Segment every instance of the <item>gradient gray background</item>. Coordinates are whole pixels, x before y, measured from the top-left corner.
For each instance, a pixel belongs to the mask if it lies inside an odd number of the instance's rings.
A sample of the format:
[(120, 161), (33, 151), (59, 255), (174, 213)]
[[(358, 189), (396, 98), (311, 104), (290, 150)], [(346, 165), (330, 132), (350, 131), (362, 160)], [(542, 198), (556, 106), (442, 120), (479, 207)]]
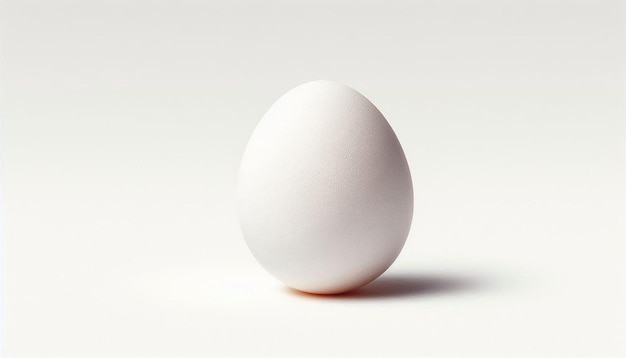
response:
[[(624, 217), (626, 82), (626, 15), (624, 1), (212, 1), (89, 1), (9, 0), (2, 3), (2, 159), (4, 259), (4, 335), (6, 356), (352, 356), (614, 356), (625, 355), (626, 317)], [(239, 160), (254, 126), (269, 106), (288, 89), (315, 78), (337, 80), (362, 92), (384, 112), (404, 147), (413, 174), (415, 190), (415, 221), (404, 251), (389, 271), (358, 295), (320, 300), (288, 291), (261, 269), (248, 251), (239, 231), (233, 201)]]

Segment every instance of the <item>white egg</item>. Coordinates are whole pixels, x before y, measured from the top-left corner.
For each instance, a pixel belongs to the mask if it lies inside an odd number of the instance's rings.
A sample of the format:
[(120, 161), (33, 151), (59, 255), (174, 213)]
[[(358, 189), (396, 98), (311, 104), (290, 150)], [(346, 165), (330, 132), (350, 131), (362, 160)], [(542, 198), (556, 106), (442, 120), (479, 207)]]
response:
[(287, 285), (298, 290), (319, 294), (333, 294), (345, 292), (369, 283), (383, 273), (394, 261), (404, 245), (411, 225), (413, 210), (413, 191), (410, 171), (402, 148), (394, 132), (380, 111), (365, 97), (350, 87), (330, 81), (313, 81), (292, 89), (275, 102), (260, 121), (249, 141), (240, 168), (238, 188), (238, 212), (242, 231), (248, 246), (257, 260), (267, 271)]

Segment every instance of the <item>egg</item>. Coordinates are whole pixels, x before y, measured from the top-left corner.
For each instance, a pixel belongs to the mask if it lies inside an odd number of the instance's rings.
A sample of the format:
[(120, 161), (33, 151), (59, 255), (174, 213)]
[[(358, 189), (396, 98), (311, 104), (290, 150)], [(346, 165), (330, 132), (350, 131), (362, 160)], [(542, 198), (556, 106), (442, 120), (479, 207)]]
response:
[(249, 249), (263, 268), (289, 287), (314, 294), (338, 294), (358, 288), (372, 281), (388, 269), (402, 250), (411, 226), (413, 211), (413, 189), (410, 171), (402, 148), (393, 130), (383, 115), (368, 99), (350, 87), (332, 81), (314, 81), (297, 86), (278, 99), (263, 116), (248, 142), (240, 167), (237, 192), (238, 215), (242, 232)]

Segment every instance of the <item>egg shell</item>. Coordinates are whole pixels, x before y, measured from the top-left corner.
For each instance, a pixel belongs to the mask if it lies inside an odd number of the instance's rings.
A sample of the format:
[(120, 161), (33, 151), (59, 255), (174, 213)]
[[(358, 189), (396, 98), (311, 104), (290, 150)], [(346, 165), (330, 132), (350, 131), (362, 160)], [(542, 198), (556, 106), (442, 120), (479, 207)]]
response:
[(332, 81), (312, 81), (294, 88), (277, 100), (259, 122), (250, 139), (243, 157), (239, 174), (237, 205), (241, 228), (247, 244), (253, 255), (268, 272), (292, 288), (316, 294), (338, 294), (365, 285), (383, 273), (395, 260), (405, 243), (413, 217), (413, 190), (410, 172), (403, 150), (392, 128), (377, 108), (365, 97), (350, 87)]

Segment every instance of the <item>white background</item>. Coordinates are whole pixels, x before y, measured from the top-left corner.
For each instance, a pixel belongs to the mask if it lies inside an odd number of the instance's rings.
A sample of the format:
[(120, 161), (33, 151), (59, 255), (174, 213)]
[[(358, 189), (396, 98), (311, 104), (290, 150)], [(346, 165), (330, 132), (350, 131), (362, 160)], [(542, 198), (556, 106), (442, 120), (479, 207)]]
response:
[[(183, 356), (621, 356), (626, 354), (626, 306), (624, 222), (626, 79), (625, 3), (621, 1), (189, 1), (59, 1), (7, 0), (2, 3), (2, 168), (4, 259), (4, 351), (6, 357)], [(291, 292), (264, 272), (246, 249), (233, 208), (238, 164), (252, 130), (267, 108), (288, 89), (315, 78), (344, 82), (366, 95), (385, 114), (403, 145), (415, 180), (415, 220), (406, 247), (394, 265), (374, 283), (351, 295), (323, 298)]]

